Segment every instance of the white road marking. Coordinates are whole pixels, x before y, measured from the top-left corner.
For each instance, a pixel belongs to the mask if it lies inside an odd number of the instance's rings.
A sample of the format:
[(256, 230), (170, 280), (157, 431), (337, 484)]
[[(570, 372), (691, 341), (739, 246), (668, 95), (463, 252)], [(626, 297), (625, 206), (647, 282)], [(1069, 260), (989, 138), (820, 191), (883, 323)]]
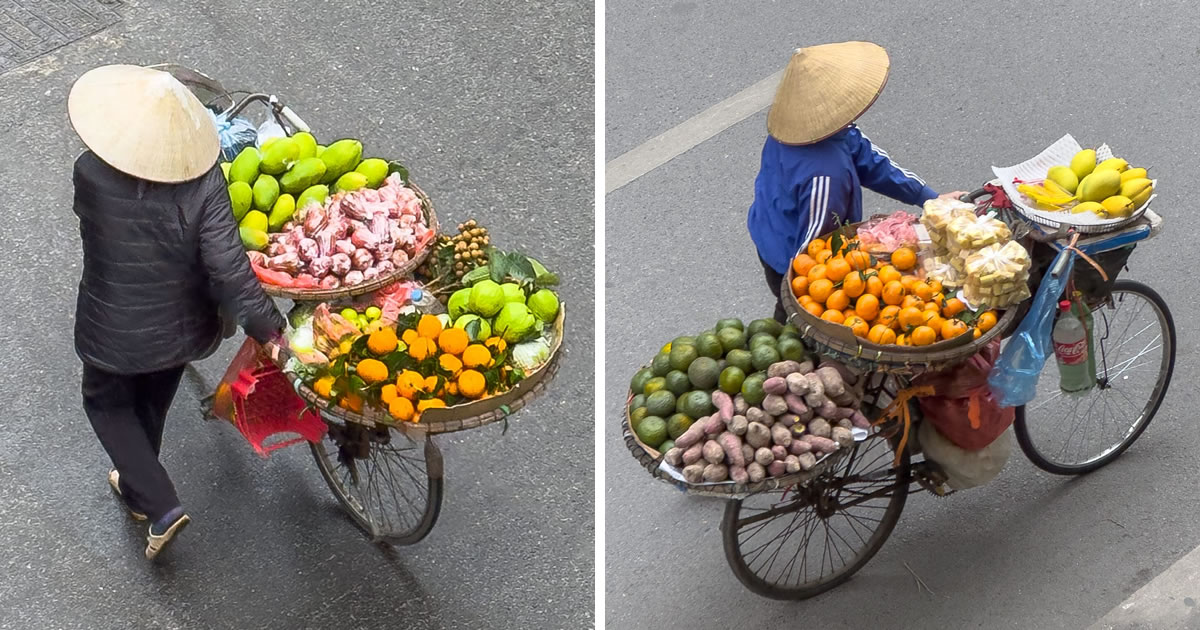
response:
[(1135, 629), (1176, 630), (1200, 628), (1200, 547), (1197, 547), (1149, 582), (1091, 626), (1087, 630), (1131, 630)]
[(782, 75), (782, 70), (769, 76), (659, 135), (606, 163), (605, 168), (605, 191), (606, 195), (624, 186), (732, 126), (769, 106)]

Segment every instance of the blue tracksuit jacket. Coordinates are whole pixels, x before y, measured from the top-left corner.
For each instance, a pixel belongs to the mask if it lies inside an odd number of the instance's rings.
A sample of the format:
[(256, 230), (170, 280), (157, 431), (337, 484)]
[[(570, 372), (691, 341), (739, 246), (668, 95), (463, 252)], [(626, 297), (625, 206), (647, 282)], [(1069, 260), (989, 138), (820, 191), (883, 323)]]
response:
[(914, 174), (900, 167), (882, 150), (876, 147), (856, 126), (852, 126), (817, 144), (797, 146), (783, 144), (768, 135), (762, 152), (761, 165), (755, 184), (755, 199), (749, 210), (747, 225), (761, 259), (779, 273), (785, 274), (793, 256), (812, 239), (834, 230), (837, 222), (857, 222), (862, 220), (862, 186), (906, 204), (918, 206), (938, 195)]

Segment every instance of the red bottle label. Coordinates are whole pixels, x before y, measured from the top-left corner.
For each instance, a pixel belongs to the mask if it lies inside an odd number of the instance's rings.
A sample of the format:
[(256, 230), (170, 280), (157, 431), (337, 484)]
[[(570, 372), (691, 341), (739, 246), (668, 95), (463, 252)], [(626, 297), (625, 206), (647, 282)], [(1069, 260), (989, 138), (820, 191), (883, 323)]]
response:
[(1087, 341), (1086, 337), (1077, 342), (1069, 344), (1055, 343), (1054, 348), (1055, 353), (1061, 363), (1067, 365), (1077, 365), (1085, 362), (1087, 358)]

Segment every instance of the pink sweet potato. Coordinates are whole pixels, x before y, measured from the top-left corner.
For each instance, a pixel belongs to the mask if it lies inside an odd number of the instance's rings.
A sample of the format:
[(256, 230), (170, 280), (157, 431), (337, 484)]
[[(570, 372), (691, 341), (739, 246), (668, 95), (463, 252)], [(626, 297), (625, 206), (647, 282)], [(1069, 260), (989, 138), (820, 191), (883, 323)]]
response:
[(694, 445), (701, 443), (702, 439), (705, 434), (705, 428), (708, 418), (706, 417), (698, 420), (688, 427), (689, 428), (675, 440), (675, 445), (681, 448), (688, 449)]
[(725, 432), (720, 435), (717, 440), (718, 444), (723, 448), (726, 460), (733, 466), (741, 468), (745, 466), (746, 462), (743, 458), (742, 448), (742, 442), (739, 437), (730, 432)]
[(756, 462), (752, 462), (746, 467), (749, 483), (757, 483), (762, 482), (766, 475), (766, 471), (765, 467)]
[(782, 477), (786, 472), (786, 468), (785, 463), (781, 460), (777, 460), (772, 462), (766, 469), (770, 477)]
[(792, 439), (792, 434), (790, 430), (779, 423), (771, 428), (772, 434), (772, 440), (775, 444), (786, 448), (790, 443)]
[(746, 484), (749, 480), (748, 472), (746, 468), (742, 466), (733, 465), (728, 467), (729, 479), (738, 484)]
[(801, 439), (794, 439), (788, 448), (789, 452), (794, 455), (799, 455), (813, 451), (812, 450), (812, 446), (807, 442)]
[(800, 439), (809, 443), (814, 452), (818, 451), (825, 454), (835, 452), (838, 447), (836, 442), (828, 438), (816, 436), (811, 434), (808, 434), (801, 437)]
[(711, 464), (718, 464), (723, 462), (725, 458), (725, 452), (722, 446), (716, 440), (709, 440), (704, 444), (703, 451), (704, 460)]
[(719, 390), (715, 390), (711, 396), (712, 403), (718, 410), (718, 416), (722, 422), (727, 423), (731, 420), (734, 415), (734, 404), (732, 399), (726, 392)]
[(765, 393), (781, 396), (788, 392), (787, 381), (781, 375), (766, 379), (763, 383), (763, 389)]
[(700, 461), (703, 459), (703, 443), (697, 442), (685, 450), (682, 456), (682, 461), (684, 465), (690, 465)]
[(770, 449), (775, 460), (782, 460), (786, 457), (788, 453), (787, 448), (779, 445), (773, 445)]

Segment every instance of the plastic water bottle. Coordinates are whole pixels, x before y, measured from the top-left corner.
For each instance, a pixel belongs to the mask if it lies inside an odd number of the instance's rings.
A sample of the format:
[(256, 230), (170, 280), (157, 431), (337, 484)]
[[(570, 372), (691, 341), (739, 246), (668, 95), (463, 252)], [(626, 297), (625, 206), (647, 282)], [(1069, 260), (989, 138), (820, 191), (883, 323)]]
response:
[(436, 297), (430, 292), (417, 288), (413, 288), (409, 296), (411, 306), (417, 311), (424, 313), (434, 313), (439, 312), (440, 303)]
[(1088, 335), (1081, 320), (1072, 312), (1070, 300), (1064, 300), (1059, 303), (1060, 312), (1052, 333), (1053, 346), (1060, 373), (1060, 389), (1067, 393), (1079, 393), (1089, 390), (1094, 383), (1094, 372), (1089, 373), (1088, 350)]
[(1072, 306), (1072, 310), (1084, 325), (1088, 340), (1088, 360), (1089, 372), (1094, 379), (1097, 374), (1096, 367), (1096, 358), (1094, 334), (1094, 322), (1091, 310), (1087, 305), (1084, 300), (1081, 292), (1075, 291)]

